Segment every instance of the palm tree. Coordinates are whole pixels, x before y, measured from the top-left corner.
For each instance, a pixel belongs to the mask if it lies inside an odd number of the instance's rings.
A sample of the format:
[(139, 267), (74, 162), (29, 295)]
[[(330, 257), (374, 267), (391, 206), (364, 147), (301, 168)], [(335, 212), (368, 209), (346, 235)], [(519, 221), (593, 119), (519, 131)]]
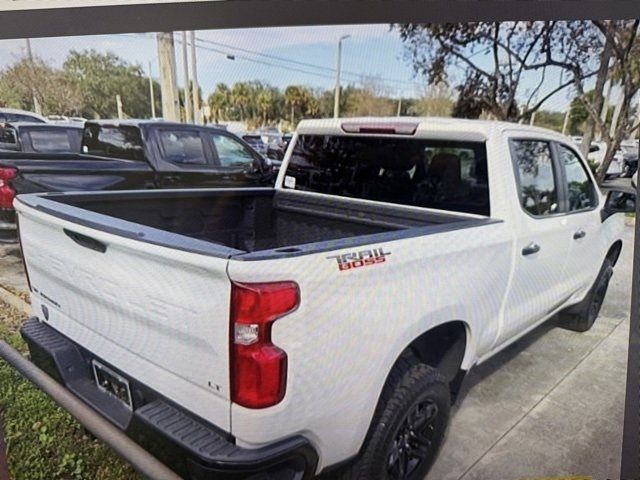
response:
[(261, 113), (263, 126), (267, 124), (268, 117), (268, 112), (273, 110), (273, 106), (275, 97), (272, 91), (264, 88), (257, 93), (256, 101)]
[(244, 82), (236, 82), (231, 91), (231, 97), (232, 103), (239, 107), (240, 111), (241, 121), (245, 121), (245, 115), (246, 109), (249, 104), (251, 100), (251, 92), (248, 84)]
[(225, 113), (224, 118), (226, 121), (226, 113), (230, 105), (230, 91), (227, 85), (223, 83), (218, 83), (214, 92), (208, 97), (208, 103), (213, 114), (215, 123), (218, 123), (222, 116), (221, 112)]
[(284, 93), (285, 103), (290, 106), (291, 118), (291, 125), (293, 126), (295, 123), (295, 108), (301, 106), (305, 98), (304, 92), (305, 88), (296, 85), (292, 85), (287, 87)]

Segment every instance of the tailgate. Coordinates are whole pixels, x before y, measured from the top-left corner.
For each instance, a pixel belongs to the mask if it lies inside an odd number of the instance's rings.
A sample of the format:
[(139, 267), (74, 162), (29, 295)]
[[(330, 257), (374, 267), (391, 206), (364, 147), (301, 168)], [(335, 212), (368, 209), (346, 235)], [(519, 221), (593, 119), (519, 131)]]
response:
[[(32, 290), (33, 313), (45, 321), (44, 310), (48, 311), (47, 324), (124, 373), (222, 429), (230, 431), (229, 354), (229, 320), (230, 282), (226, 273), (227, 259), (183, 251), (132, 239), (75, 223), (41, 211), (17, 201), (15, 205), (19, 215), (19, 226), (24, 255)], [(103, 216), (95, 214), (95, 224)]]

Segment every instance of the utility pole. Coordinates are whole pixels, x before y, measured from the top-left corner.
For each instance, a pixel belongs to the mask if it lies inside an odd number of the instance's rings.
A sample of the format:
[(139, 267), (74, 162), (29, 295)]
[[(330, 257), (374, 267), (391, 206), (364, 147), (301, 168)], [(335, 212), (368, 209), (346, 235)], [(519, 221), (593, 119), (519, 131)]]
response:
[(119, 119), (123, 119), (124, 117), (122, 100), (120, 95), (118, 93), (116, 96), (117, 111), (118, 117)]
[(397, 115), (397, 117), (399, 117), (401, 116), (402, 102), (402, 97), (400, 96), (398, 100)]
[[(26, 37), (26, 45), (27, 55), (32, 75), (30, 82), (33, 82), (34, 70), (34, 63), (30, 39)], [(40, 115), (42, 114), (41, 107), (36, 95), (35, 90), (32, 83), (31, 87), (33, 103), (34, 107), (34, 112)]]
[(183, 65), (184, 85), (184, 95), (185, 117), (185, 122), (189, 123), (193, 122), (192, 112), (191, 105), (191, 95), (189, 89), (189, 75), (188, 56), (187, 33), (186, 31), (182, 31), (182, 61)]
[(340, 88), (341, 63), (342, 47), (342, 43), (344, 39), (350, 38), (350, 35), (344, 35), (338, 39), (337, 61), (336, 78), (336, 83), (334, 97), (334, 118), (338, 118), (339, 116)]
[(190, 31), (191, 51), (191, 78), (192, 82), (193, 104), (193, 110), (194, 122), (198, 124), (202, 122), (201, 106), (200, 103), (199, 88), (197, 71), (196, 50), (196, 39), (194, 31)]
[(150, 60), (148, 64), (149, 68), (149, 88), (151, 108), (151, 118), (156, 118), (155, 101), (154, 84), (152, 76), (152, 64)]
[(163, 118), (173, 121), (180, 121), (179, 108), (179, 99), (177, 94), (176, 69), (175, 54), (173, 36), (172, 32), (162, 32), (157, 34), (158, 57), (160, 73), (160, 79), (162, 103)]

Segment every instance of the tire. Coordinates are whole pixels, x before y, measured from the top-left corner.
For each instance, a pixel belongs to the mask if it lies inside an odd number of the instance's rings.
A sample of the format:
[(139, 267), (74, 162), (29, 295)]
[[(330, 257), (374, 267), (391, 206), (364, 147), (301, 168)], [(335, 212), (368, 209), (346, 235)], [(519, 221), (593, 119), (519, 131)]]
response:
[(450, 393), (448, 383), (436, 369), (419, 362), (411, 355), (401, 357), (389, 377), (365, 442), (357, 460), (336, 477), (342, 480), (423, 480), (436, 457), (443, 440), (449, 417), (450, 407)]
[(592, 328), (599, 313), (603, 303), (613, 271), (613, 263), (611, 259), (607, 258), (604, 262), (594, 284), (583, 301), (565, 310), (559, 314), (560, 323), (561, 327), (578, 332), (585, 332)]

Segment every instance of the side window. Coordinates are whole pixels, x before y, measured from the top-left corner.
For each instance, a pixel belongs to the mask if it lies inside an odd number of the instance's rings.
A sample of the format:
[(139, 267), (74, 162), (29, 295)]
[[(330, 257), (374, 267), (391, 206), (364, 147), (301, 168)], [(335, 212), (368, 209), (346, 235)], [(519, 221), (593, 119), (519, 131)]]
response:
[(533, 140), (512, 140), (514, 158), (516, 165), (518, 177), (520, 199), (523, 209), (534, 216), (545, 216), (558, 212), (557, 192), (550, 146), (548, 142)]
[(194, 165), (207, 165), (203, 142), (198, 131), (166, 130), (159, 130), (159, 136), (163, 159), (174, 164), (189, 166)]
[(18, 145), (17, 144), (17, 139), (15, 130), (11, 128), (0, 128), (0, 148), (5, 148), (16, 149)]
[(214, 133), (212, 135), (212, 139), (216, 149), (219, 160), (221, 166), (226, 167), (248, 166), (253, 164), (254, 158), (250, 151), (242, 144), (228, 136)]
[(66, 130), (33, 130), (28, 134), (33, 148), (35, 152), (48, 152), (52, 153), (61, 152), (72, 152), (73, 150), (69, 140), (68, 134)]
[(570, 149), (563, 145), (558, 145), (558, 150), (560, 162), (564, 167), (568, 190), (569, 211), (578, 211), (594, 208), (597, 204), (597, 199), (595, 186), (588, 175), (579, 157)]

